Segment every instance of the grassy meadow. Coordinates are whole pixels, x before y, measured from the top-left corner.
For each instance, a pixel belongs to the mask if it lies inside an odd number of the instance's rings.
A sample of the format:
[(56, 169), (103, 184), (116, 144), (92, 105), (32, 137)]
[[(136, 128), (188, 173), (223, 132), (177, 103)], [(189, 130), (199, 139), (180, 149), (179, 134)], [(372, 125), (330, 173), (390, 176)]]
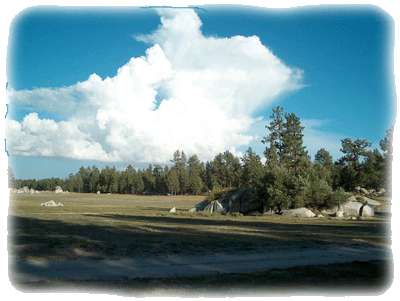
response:
[[(105, 258), (140, 257), (175, 254), (190, 255), (200, 255), (221, 253), (232, 254), (273, 250), (287, 250), (313, 248), (326, 248), (334, 246), (373, 246), (390, 247), (390, 218), (387, 212), (381, 212), (373, 218), (365, 218), (361, 220), (338, 219), (327, 216), (323, 218), (292, 218), (269, 214), (252, 216), (212, 214), (208, 212), (187, 212), (191, 208), (205, 198), (201, 196), (147, 196), (111, 194), (81, 194), (77, 193), (59, 194), (50, 192), (37, 194), (16, 194), (10, 196), (9, 215), (9, 256), (14, 260), (68, 260), (82, 258), (101, 259)], [(61, 207), (44, 207), (39, 205), (50, 200), (63, 203)], [(172, 207), (176, 207), (177, 213), (168, 212)]]

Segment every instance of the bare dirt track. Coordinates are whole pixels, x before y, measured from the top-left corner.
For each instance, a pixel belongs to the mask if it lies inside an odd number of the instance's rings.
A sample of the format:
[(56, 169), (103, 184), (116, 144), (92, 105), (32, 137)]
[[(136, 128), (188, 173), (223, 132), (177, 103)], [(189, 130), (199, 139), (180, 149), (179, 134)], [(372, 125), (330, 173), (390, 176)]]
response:
[(333, 249), (315, 249), (299, 251), (272, 252), (256, 254), (220, 255), (196, 256), (163, 256), (143, 258), (124, 258), (117, 260), (81, 260), (60, 262), (41, 260), (10, 263), (10, 277), (19, 283), (75, 279), (79, 280), (119, 280), (129, 278), (153, 278), (176, 277), (189, 277), (225, 273), (241, 273), (261, 271), (266, 271), (272, 269), (284, 269), (298, 266), (319, 265), (357, 261), (386, 260), (392, 260), (391, 251), (377, 248), (348, 248), (344, 247)]

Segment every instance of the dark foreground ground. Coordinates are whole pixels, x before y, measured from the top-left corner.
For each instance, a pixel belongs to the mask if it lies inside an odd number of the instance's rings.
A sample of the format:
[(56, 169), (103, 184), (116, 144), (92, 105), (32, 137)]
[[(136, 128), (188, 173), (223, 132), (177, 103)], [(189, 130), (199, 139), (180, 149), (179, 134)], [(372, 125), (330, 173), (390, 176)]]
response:
[(364, 262), (357, 261), (350, 263), (324, 265), (301, 267), (296, 267), (285, 269), (275, 269), (264, 272), (238, 273), (189, 277), (147, 278), (138, 278), (113, 281), (76, 281), (72, 280), (64, 281), (45, 281), (20, 284), (15, 288), (23, 292), (42, 293), (67, 292), (92, 293), (99, 293), (124, 296), (175, 296), (190, 297), (257, 296), (308, 295), (331, 296), (378, 296), (384, 294), (391, 288), (393, 279), (393, 266), (391, 262), (380, 260)]

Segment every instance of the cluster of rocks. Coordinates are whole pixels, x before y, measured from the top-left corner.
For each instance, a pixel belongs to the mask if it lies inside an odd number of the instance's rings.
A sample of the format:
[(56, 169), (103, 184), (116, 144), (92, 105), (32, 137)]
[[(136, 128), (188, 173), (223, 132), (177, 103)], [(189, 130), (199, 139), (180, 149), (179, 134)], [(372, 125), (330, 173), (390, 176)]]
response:
[(49, 207), (62, 206), (64, 205), (60, 203), (56, 204), (53, 200), (51, 200), (45, 203), (41, 203), (41, 206)]
[(358, 186), (358, 187), (355, 188), (355, 192), (365, 196), (369, 196), (367, 195), (379, 197), (385, 196), (386, 192), (387, 191), (383, 188), (381, 188), (377, 190), (373, 189), (369, 189), (367, 190), (366, 188), (362, 188)]
[(10, 193), (21, 194), (33, 194), (40, 193), (40, 191), (32, 189), (33, 188), (29, 189), (29, 188), (25, 186), (25, 187), (18, 189), (10, 188)]
[[(190, 212), (201, 211), (217, 212), (221, 214), (226, 214), (230, 212), (236, 212), (244, 214), (250, 214), (258, 211), (259, 212), (267, 213), (266, 208), (260, 203), (250, 198), (253, 189), (244, 189), (233, 192), (227, 193), (221, 196), (220, 199), (209, 202), (205, 200), (199, 203), (189, 210)], [(344, 217), (373, 217), (375, 213), (375, 209), (374, 206), (378, 206), (382, 204), (370, 198), (361, 195), (359, 196), (349, 196), (348, 202), (341, 205), (326, 210), (322, 210), (321, 213), (316, 214), (309, 209), (305, 208), (282, 210), (281, 215), (292, 217), (325, 217), (326, 215), (339, 218)]]
[(68, 190), (64, 191), (63, 190), (60, 186), (56, 186), (55, 189), (56, 190), (53, 192), (57, 193), (69, 193)]
[[(29, 188), (25, 186), (25, 187), (19, 189), (11, 188), (10, 189), (10, 193), (17, 194), (37, 194), (41, 193), (40, 191), (32, 189), (33, 188), (29, 189)], [(63, 190), (60, 186), (56, 186), (54, 192), (57, 193), (70, 193), (67, 191), (63, 191)], [(46, 192), (48, 192), (47, 190)]]

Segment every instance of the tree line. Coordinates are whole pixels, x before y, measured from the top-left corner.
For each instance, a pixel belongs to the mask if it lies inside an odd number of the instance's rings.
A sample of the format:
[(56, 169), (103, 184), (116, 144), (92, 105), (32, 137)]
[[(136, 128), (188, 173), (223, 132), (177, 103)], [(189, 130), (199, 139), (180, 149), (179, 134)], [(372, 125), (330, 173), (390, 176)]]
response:
[(11, 169), (9, 169), (9, 186), (17, 189), (25, 186), (37, 190), (54, 190), (56, 186), (60, 186), (65, 190), (84, 193), (94, 193), (98, 191), (105, 193), (136, 194), (204, 194), (214, 191), (255, 187), (255, 197), (262, 199), (270, 205), (281, 207), (296, 207), (309, 204), (318, 205), (337, 203), (345, 191), (352, 191), (358, 186), (370, 189), (378, 189), (385, 188), (387, 192), (391, 193), (391, 167), (393, 155), (393, 137), (394, 125), (387, 131), (387, 135), (380, 142), (380, 149), (369, 150), (372, 144), (366, 140), (346, 138), (341, 140), (343, 156), (334, 162), (328, 151), (321, 147), (312, 161), (303, 143), (303, 128), (299, 118), (293, 113), (284, 112), (283, 108), (279, 106), (273, 110), (270, 124), (266, 126), (268, 134), (261, 142), (266, 145), (264, 153), (265, 163), (263, 164), (260, 157), (249, 147), (243, 156), (239, 158), (228, 151), (216, 155), (212, 161), (201, 162), (196, 154), (188, 158), (183, 150), (174, 151), (170, 166), (151, 164), (145, 169), (136, 169), (129, 165), (124, 171), (119, 171), (114, 167), (107, 166), (100, 171), (95, 165), (91, 167), (81, 167), (77, 173), (72, 173), (64, 179), (56, 178), (36, 180), (28, 180), (14, 179)]

